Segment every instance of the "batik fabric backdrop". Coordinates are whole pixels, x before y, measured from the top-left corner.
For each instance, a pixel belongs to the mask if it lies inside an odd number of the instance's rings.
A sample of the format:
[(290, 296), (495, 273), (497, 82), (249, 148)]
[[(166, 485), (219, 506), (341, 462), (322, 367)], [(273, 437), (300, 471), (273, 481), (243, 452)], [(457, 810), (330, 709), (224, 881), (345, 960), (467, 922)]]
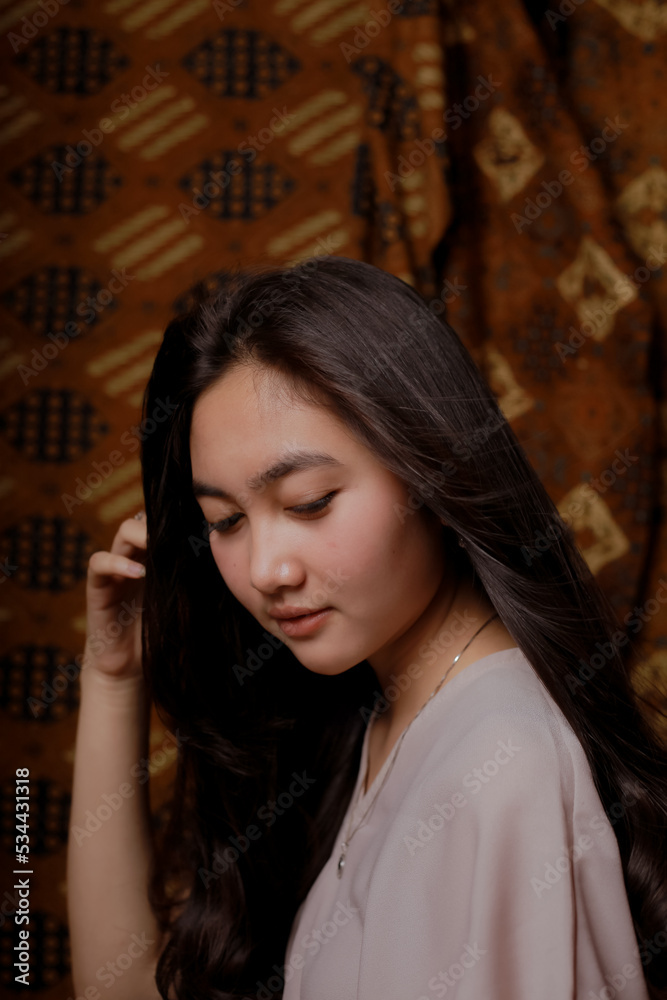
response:
[[(29, 993), (45, 998), (70, 996), (65, 860), (78, 695), (77, 662), (85, 636), (85, 580), (90, 553), (109, 546), (121, 520), (142, 509), (139, 451), (142, 393), (166, 324), (200, 282), (214, 290), (230, 268), (247, 263), (289, 263), (314, 254), (336, 254), (370, 261), (410, 283), (453, 324), (484, 372), (532, 462), (623, 622), (647, 641), (647, 653), (633, 673), (638, 688), (667, 687), (667, 537), (665, 523), (665, 332), (667, 328), (667, 8), (648, 0), (565, 0), (546, 8), (521, 3), (335, 0), (101, 0), (6, 0), (0, 7), (4, 78), (0, 91), (0, 138), (4, 195), (0, 217), (0, 311), (2, 322), (0, 606), (4, 635), (0, 696), (3, 738), (3, 901), (0, 910), (1, 988), (16, 991), (13, 963), (14, 771), (19, 766), (30, 770), (31, 953)], [(153, 716), (149, 752), (151, 799), (158, 824), (173, 774), (174, 741)], [(550, 539), (535, 538), (536, 555)]]

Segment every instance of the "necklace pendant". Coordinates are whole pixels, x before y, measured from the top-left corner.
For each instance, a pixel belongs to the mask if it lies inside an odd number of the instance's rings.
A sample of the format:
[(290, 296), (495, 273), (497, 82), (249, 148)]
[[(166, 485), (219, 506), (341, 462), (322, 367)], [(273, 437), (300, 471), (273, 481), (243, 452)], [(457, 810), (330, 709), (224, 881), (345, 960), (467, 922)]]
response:
[(340, 855), (337, 867), (337, 876), (339, 879), (342, 877), (342, 873), (345, 863), (345, 857), (347, 846), (344, 842), (341, 855)]

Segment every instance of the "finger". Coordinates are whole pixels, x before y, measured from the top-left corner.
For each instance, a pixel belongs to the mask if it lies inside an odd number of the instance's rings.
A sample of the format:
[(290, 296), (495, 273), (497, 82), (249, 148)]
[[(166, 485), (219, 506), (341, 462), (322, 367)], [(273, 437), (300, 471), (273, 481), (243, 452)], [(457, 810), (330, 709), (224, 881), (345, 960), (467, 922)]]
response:
[(130, 558), (140, 560), (147, 547), (147, 529), (145, 515), (141, 520), (131, 517), (122, 521), (114, 538), (110, 549), (111, 553), (118, 553)]
[(132, 579), (138, 579), (145, 574), (145, 567), (139, 562), (120, 554), (100, 550), (95, 552), (90, 556), (88, 564), (88, 581), (93, 588), (107, 586), (110, 577), (114, 575)]

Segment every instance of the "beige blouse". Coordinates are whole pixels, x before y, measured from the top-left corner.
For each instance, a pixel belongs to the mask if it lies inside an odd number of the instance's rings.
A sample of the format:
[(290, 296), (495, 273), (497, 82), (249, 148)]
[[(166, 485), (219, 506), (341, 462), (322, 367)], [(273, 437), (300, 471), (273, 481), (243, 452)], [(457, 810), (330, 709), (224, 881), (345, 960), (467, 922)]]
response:
[[(392, 760), (391, 752), (368, 792), (354, 805), (367, 769), (369, 727), (366, 731), (355, 790), (332, 853), (295, 916), (285, 956), (285, 1000), (531, 1000), (648, 1000), (614, 832), (593, 782), (588, 760), (572, 729), (520, 648), (514, 647), (477, 659), (443, 686), (409, 728), (387, 778), (368, 816), (350, 840), (341, 877), (337, 877), (338, 860), (351, 813), (354, 827), (379, 789)], [(616, 815), (632, 804), (617, 803)]]

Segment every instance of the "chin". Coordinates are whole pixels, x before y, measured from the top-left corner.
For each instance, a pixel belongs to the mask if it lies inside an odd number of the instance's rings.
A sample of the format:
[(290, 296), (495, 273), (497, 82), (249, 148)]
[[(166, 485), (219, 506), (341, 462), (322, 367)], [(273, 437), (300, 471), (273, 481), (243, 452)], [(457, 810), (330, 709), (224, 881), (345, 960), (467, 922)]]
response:
[(304, 668), (313, 673), (324, 676), (337, 676), (352, 668), (356, 664), (352, 663), (347, 663), (339, 665), (333, 665), (329, 659), (326, 663), (321, 663), (314, 662), (306, 657), (302, 658), (295, 653), (295, 656)]

